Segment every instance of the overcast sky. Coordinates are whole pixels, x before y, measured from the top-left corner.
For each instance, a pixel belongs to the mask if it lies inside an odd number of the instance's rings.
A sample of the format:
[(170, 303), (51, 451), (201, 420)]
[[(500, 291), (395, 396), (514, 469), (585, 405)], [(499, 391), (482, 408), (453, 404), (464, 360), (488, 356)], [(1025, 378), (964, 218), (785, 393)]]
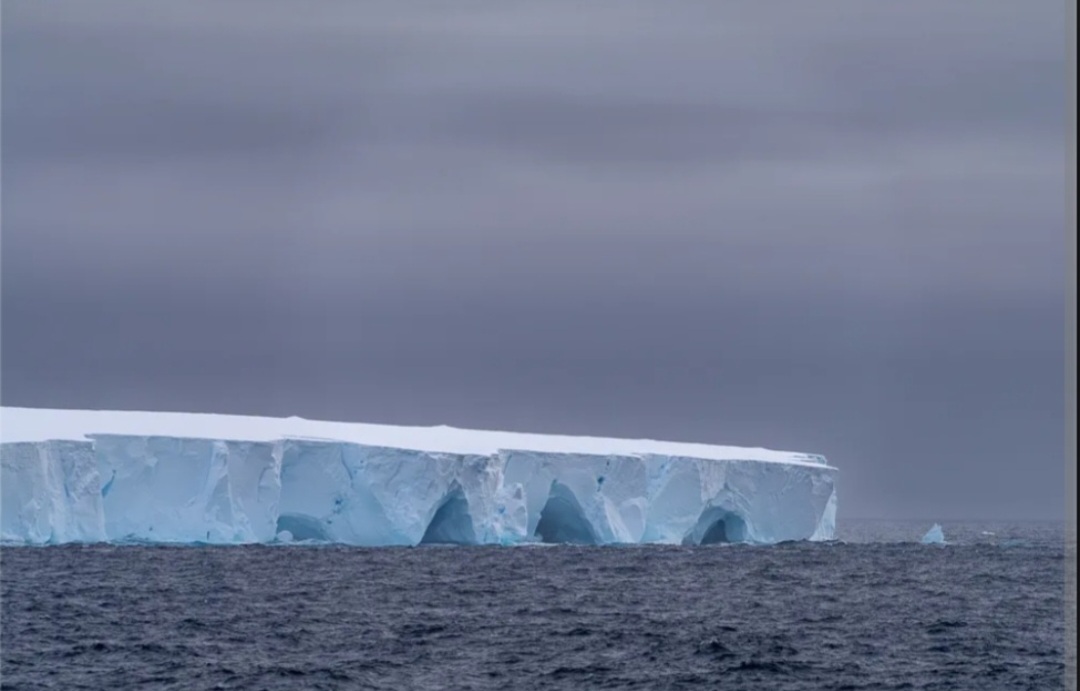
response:
[(841, 469), (840, 517), (1015, 518), (1063, 516), (1065, 209), (1065, 3), (1046, 0), (659, 3), (143, 2), (2, 1), (2, 401), (4, 405), (203, 411), (702, 441), (821, 452)]

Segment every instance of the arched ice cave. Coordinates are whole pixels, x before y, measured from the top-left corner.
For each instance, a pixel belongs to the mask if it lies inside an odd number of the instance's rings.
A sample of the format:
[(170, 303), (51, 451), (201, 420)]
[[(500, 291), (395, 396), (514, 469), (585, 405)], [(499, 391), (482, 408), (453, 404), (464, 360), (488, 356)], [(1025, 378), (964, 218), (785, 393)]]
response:
[(291, 535), (293, 540), (300, 541), (308, 540), (331, 543), (332, 539), (324, 523), (315, 517), (301, 514), (283, 514), (277, 519), (276, 534), (287, 532)]
[(457, 487), (448, 494), (434, 514), (419, 544), (446, 544), (467, 545), (478, 544), (472, 518), (470, 514), (468, 502), (461, 488)]
[(704, 511), (699, 518), (694, 528), (689, 532), (684, 540), (684, 544), (703, 545), (747, 542), (748, 530), (745, 521), (738, 515), (733, 512), (714, 507)]
[(596, 545), (599, 541), (592, 526), (586, 517), (580, 503), (569, 488), (557, 481), (552, 484), (548, 499), (541, 511), (535, 534), (544, 543)]

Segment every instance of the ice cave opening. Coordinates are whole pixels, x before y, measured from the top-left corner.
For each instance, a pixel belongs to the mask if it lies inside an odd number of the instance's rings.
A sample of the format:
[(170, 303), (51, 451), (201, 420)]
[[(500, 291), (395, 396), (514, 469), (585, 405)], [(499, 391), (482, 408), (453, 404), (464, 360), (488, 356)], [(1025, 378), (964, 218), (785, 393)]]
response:
[(687, 536), (683, 543), (698, 545), (706, 545), (747, 542), (747, 527), (745, 521), (736, 514), (714, 507), (703, 512), (694, 528)]
[(541, 511), (535, 534), (545, 543), (556, 543), (594, 545), (599, 543), (592, 526), (586, 518), (579, 502), (571, 490), (555, 480), (552, 485), (547, 502)]
[(283, 514), (278, 519), (276, 529), (277, 534), (287, 531), (291, 535), (293, 540), (300, 541), (310, 540), (324, 542), (333, 542), (323, 522), (311, 516), (299, 514)]
[(446, 544), (467, 545), (478, 544), (467, 500), (461, 488), (455, 488), (445, 499), (433, 516), (419, 544)]

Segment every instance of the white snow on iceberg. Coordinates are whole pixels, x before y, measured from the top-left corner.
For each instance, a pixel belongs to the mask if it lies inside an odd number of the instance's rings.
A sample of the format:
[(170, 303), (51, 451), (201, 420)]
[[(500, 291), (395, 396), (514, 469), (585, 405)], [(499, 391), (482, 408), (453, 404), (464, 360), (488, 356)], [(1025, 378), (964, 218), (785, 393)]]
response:
[(836, 470), (819, 455), (697, 444), (464, 430), (445, 427), (422, 428), (199, 414), (54, 410), (3, 408), (0, 414), (0, 539), (32, 544), (134, 540), (158, 542), (227, 544), (313, 540), (359, 545), (570, 543), (595, 544), (748, 542), (765, 544), (789, 540), (831, 540), (835, 532)]

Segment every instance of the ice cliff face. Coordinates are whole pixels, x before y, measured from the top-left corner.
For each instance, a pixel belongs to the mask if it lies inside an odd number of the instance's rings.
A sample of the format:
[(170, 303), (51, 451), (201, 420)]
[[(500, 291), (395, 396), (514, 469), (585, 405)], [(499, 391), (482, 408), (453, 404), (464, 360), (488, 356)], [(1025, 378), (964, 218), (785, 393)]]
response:
[(91, 443), (70, 441), (49, 441), (34, 443), (3, 443), (0, 448), (0, 539), (35, 543), (59, 543), (75, 541), (102, 541), (107, 539), (104, 521), (102, 490), (97, 462)]
[(234, 544), (292, 540), (315, 540), (370, 546), (434, 543), (511, 544), (535, 541), (576, 544), (753, 542), (832, 539), (835, 527), (836, 471), (821, 457), (755, 449), (454, 430), (447, 428), (397, 428), (304, 421), (166, 414), (4, 409), (0, 418), (0, 536), (5, 541), (37, 544), (79, 541), (137, 541)]

